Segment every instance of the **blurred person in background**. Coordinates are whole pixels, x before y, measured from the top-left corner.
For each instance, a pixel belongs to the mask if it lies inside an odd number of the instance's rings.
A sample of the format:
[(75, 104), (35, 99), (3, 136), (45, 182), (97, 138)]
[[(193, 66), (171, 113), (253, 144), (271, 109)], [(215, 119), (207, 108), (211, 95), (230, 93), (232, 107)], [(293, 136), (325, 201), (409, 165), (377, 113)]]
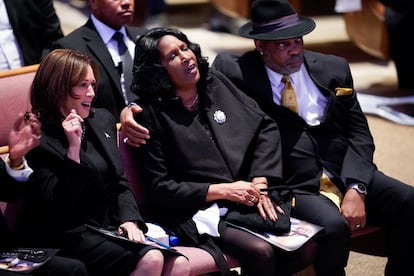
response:
[(36, 64), (40, 62), (42, 56), (46, 54), (50, 51), (53, 42), (63, 36), (59, 19), (55, 12), (52, 0), (0, 0), (0, 70), (7, 70), (22, 67), (22, 66)]
[(414, 63), (414, 54), (412, 50), (412, 46), (414, 42), (414, 37), (410, 34), (414, 25), (414, 1), (410, 0), (380, 0), (385, 6), (385, 14), (384, 19), (388, 34), (388, 38), (390, 54), (391, 59), (394, 61), (397, 73), (398, 83), (398, 88), (414, 95), (414, 83), (412, 80), (412, 67)]

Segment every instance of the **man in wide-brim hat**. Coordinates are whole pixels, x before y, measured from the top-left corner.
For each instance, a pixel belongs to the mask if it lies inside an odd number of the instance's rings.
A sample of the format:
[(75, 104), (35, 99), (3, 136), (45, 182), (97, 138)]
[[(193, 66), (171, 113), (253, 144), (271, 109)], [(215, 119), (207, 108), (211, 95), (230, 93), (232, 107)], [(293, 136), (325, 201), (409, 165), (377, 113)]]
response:
[(247, 23), (240, 27), (239, 34), (244, 37), (249, 38), (263, 40), (278, 40), (292, 38), (305, 35), (311, 32), (315, 27), (315, 21), (309, 17), (299, 16), (293, 8), (288, 2), (278, 1), (260, 1), (260, 0), (253, 3), (251, 11), (251, 15), (252, 21)]
[[(314, 267), (318, 275), (344, 275), (349, 253), (351, 231), (365, 227), (368, 218), (370, 224), (381, 226), (387, 229), (388, 259), (386, 275), (402, 275), (411, 270), (412, 249), (414, 245), (414, 235), (400, 235), (391, 233), (414, 233), (414, 188), (379, 172), (373, 162), (374, 144), (366, 119), (360, 107), (353, 86), (353, 80), (348, 63), (344, 58), (310, 51), (304, 49), (303, 36), (311, 32), (315, 27), (315, 22), (310, 18), (298, 15), (287, 0), (256, 0), (251, 7), (251, 21), (238, 29), (240, 35), (254, 40), (255, 49), (236, 58), (228, 53), (220, 53), (215, 59), (213, 67), (223, 73), (244, 92), (256, 100), (262, 109), (276, 121), (279, 127), (282, 140), (283, 166), (284, 182), (295, 190), (296, 204), (291, 215), (324, 227), (324, 231), (316, 237), (318, 252), (315, 258)], [(282, 92), (286, 86), (282, 79), (288, 78), (294, 91), (296, 109), (290, 109), (282, 105)]]

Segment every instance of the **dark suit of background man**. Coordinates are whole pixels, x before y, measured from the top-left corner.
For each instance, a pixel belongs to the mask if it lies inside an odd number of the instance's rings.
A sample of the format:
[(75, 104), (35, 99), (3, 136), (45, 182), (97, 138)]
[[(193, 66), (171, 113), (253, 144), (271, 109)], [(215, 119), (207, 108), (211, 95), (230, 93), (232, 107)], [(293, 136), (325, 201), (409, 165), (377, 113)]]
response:
[[(414, 1), (410, 0), (380, 0), (386, 6), (385, 13), (385, 22), (389, 37), (390, 56), (394, 62), (397, 70), (398, 84), (400, 89), (409, 90), (414, 90), (414, 82), (412, 78), (414, 59), (414, 52), (412, 48), (414, 44), (414, 37), (412, 34), (414, 23)], [(409, 91), (413, 95), (414, 91)]]
[[(0, 34), (2, 46), (0, 48), (0, 70), (5, 70), (38, 63), (43, 55), (49, 52), (53, 42), (63, 36), (59, 19), (55, 12), (52, 0), (0, 0)], [(9, 51), (10, 47), (14, 48), (10, 50), (17, 54), (11, 63), (9, 59), (13, 56)], [(7, 42), (7, 47), (3, 44)]]
[[(374, 143), (365, 117), (358, 103), (348, 62), (340, 57), (304, 50), (303, 36), (313, 30), (315, 23), (311, 18), (298, 16), (286, 0), (256, 0), (252, 5), (252, 21), (242, 26), (239, 31), (242, 36), (254, 39), (256, 49), (246, 53), (237, 59), (227, 54), (219, 54), (212, 65), (227, 76), (243, 91), (255, 99), (266, 113), (270, 115), (279, 125), (282, 141), (283, 165), (283, 174), (286, 184), (295, 188), (296, 202), (292, 215), (325, 227), (325, 232), (317, 238), (319, 251), (314, 267), (319, 275), (344, 275), (344, 268), (347, 261), (351, 231), (368, 225), (377, 225), (385, 228), (388, 260), (385, 275), (406, 275), (407, 271), (412, 271), (414, 236), (414, 188), (381, 173), (373, 163)], [(281, 92), (284, 86), (281, 81), (283, 73), (291, 76), (298, 102), (298, 114), (281, 105)], [(333, 184), (342, 192), (343, 198), (339, 208), (330, 200), (320, 193), (321, 177), (323, 172), (329, 176)]]
[[(136, 37), (143, 33), (144, 29), (140, 28), (127, 26), (132, 20), (134, 12), (134, 0), (128, 0), (117, 1), (109, 0), (88, 0), (89, 7), (91, 11), (91, 15), (86, 23), (55, 43), (54, 48), (65, 48), (79, 51), (88, 54), (99, 66), (99, 74), (97, 94), (94, 104), (95, 107), (105, 108), (111, 112), (118, 122), (121, 110), (125, 107), (127, 102), (134, 100), (133, 98), (125, 99), (122, 90), (120, 76), (118, 49), (115, 43), (112, 39), (112, 35), (117, 31), (126, 32), (128, 39), (128, 48), (133, 60)], [(132, 75), (132, 68), (130, 72), (123, 72)]]

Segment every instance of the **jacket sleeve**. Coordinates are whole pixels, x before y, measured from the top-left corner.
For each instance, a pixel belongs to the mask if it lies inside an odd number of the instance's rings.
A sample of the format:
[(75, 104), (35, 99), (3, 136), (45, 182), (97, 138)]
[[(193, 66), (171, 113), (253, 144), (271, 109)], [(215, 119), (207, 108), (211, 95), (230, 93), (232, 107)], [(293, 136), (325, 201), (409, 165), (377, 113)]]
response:
[(16, 200), (21, 193), (25, 185), (25, 183), (19, 182), (14, 179), (8, 174), (5, 166), (6, 166), (5, 162), (0, 157), (0, 201), (7, 201), (5, 202)]
[(63, 33), (61, 29), (60, 21), (56, 13), (54, 6), (53, 1), (49, 0), (37, 0), (36, 3), (38, 4), (39, 12), (39, 17), (40, 15), (39, 21), (42, 26), (42, 33), (44, 37), (44, 42), (43, 40), (44, 46), (42, 56), (46, 55), (52, 48), (53, 42), (63, 37)]
[[(371, 179), (375, 167), (373, 163), (373, 156), (375, 148), (373, 138), (370, 131), (367, 119), (362, 110), (359, 104), (356, 91), (354, 90), (353, 81), (349, 65), (345, 59), (339, 57), (329, 56), (323, 56), (327, 59), (319, 64), (325, 64), (330, 66), (329, 75), (326, 68), (320, 68), (321, 72), (312, 71), (311, 76), (319, 86), (326, 87), (334, 94), (334, 106), (328, 106), (326, 118), (326, 124), (336, 128), (337, 138), (329, 140), (332, 147), (336, 143), (346, 147), (344, 156), (338, 156), (344, 159), (335, 161), (336, 164), (342, 164), (340, 176), (344, 179), (355, 179), (368, 185)], [(342, 88), (350, 88), (352, 92), (344, 95), (335, 91)], [(328, 148), (328, 153), (335, 156), (334, 150)]]

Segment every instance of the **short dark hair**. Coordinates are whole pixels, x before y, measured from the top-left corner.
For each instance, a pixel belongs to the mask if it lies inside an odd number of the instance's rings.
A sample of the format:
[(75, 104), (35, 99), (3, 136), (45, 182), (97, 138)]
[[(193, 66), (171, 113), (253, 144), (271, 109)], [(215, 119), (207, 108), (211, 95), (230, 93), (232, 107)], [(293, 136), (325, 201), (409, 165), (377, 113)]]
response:
[(201, 50), (199, 44), (191, 42), (184, 33), (174, 28), (166, 28), (156, 28), (152, 29), (137, 39), (136, 44), (133, 71), (133, 78), (131, 91), (137, 95), (141, 101), (170, 99), (175, 97), (175, 88), (165, 68), (161, 65), (160, 54), (158, 47), (159, 42), (162, 37), (166, 35), (171, 35), (186, 43), (189, 49), (195, 54), (197, 61), (200, 74), (200, 79), (197, 84), (197, 89), (202, 90), (206, 87), (209, 76), (209, 64), (206, 58), (201, 55)]

